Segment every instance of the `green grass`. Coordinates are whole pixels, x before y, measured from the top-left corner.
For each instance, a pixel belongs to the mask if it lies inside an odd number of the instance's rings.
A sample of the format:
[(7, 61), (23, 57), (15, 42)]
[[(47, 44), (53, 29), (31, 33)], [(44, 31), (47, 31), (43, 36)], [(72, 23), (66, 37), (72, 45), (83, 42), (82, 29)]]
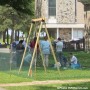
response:
[(10, 54), (8, 53), (0, 53), (0, 69), (1, 71), (5, 70), (9, 70), (10, 66), (9, 62), (10, 64)]
[(18, 86), (14, 87), (5, 87), (6, 89), (11, 90), (90, 90), (90, 82), (86, 82), (88, 83), (80, 83), (68, 84), (70, 83), (66, 84), (55, 84), (45, 85), (41, 85), (27, 86), (23, 86), (19, 87), (21, 86), (17, 87)]
[[(80, 62), (82, 66), (82, 67), (83, 68), (74, 70), (69, 68), (65, 70), (61, 69), (59, 74), (59, 72), (57, 71), (58, 70), (52, 67), (47, 68), (47, 72), (45, 74), (44, 67), (43, 69), (42, 65), (37, 67), (36, 72), (36, 74), (33, 68), (33, 72), (32, 77), (29, 77), (28, 74), (29, 67), (24, 67), (23, 65), (22, 70), (20, 74), (18, 74), (18, 69), (20, 68), (16, 68), (12, 69), (12, 67), (10, 72), (10, 62), (9, 64), (10, 58), (10, 54), (8, 53), (0, 53), (0, 71), (1, 69), (0, 74), (0, 83), (10, 83), (23, 82), (27, 82), (37, 80), (64, 80), (68, 79), (66, 80), (71, 79), (86, 79), (90, 78), (90, 59), (89, 61), (90, 57), (90, 53), (80, 52), (74, 52), (75, 56), (76, 55)], [(54, 61), (51, 55), (50, 60), (50, 64), (54, 64)], [(39, 65), (43, 63), (39, 60), (38, 63)], [(68, 56), (68, 52), (65, 52), (65, 56)]]
[(37, 80), (42, 80), (40, 81), (45, 80), (64, 80), (68, 79), (66, 80), (71, 79), (86, 79), (90, 78), (90, 70), (86, 69), (87, 70), (70, 70), (72, 69), (65, 70), (61, 70), (59, 74), (58, 71), (54, 69), (48, 69), (46, 73), (44, 71), (42, 68), (37, 68), (37, 72), (35, 73), (33, 70), (33, 76), (32, 77), (28, 77), (27, 73), (28, 75), (28, 69), (23, 71), (19, 74), (18, 75), (18, 70), (12, 70), (11, 73), (9, 71), (5, 72), (0, 72), (0, 83), (12, 83), (21, 82), (25, 82)]
[[(81, 51), (77, 51), (79, 52), (74, 52), (72, 53), (76, 56), (82, 67), (85, 67), (90, 68), (90, 53), (88, 53)], [(69, 52), (65, 52), (64, 54), (68, 59), (69, 55)]]

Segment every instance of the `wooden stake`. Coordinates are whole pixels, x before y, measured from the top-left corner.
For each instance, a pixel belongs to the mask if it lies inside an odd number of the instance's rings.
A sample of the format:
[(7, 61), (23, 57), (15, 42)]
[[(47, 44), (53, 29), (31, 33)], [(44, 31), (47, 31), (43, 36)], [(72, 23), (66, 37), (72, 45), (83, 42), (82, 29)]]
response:
[(46, 74), (46, 67), (44, 61), (44, 59), (41, 49), (40, 45), (39, 48), (42, 60), (45, 72)]
[[(46, 23), (44, 23), (45, 25), (45, 29), (48, 39), (50, 43), (50, 47), (54, 58), (56, 64), (57, 64), (57, 60), (55, 55), (54, 50), (52, 46), (51, 41), (49, 36), (48, 31), (46, 27)], [(57, 69), (59, 71), (60, 71), (58, 66)]]
[(28, 44), (28, 43), (30, 36), (33, 25), (33, 23), (31, 23), (31, 24), (28, 37), (26, 43), (25, 49), (24, 52), (20, 66), (18, 74), (19, 73), (20, 73), (24, 60), (24, 59), (26, 52)]
[(37, 47), (37, 43), (39, 39), (40, 32), (42, 27), (42, 21), (41, 24), (39, 28), (39, 32), (38, 33), (36, 42), (34, 50), (31, 61), (29, 69), (28, 76), (30, 75), (30, 71), (32, 70), (32, 66), (35, 55), (35, 54)]

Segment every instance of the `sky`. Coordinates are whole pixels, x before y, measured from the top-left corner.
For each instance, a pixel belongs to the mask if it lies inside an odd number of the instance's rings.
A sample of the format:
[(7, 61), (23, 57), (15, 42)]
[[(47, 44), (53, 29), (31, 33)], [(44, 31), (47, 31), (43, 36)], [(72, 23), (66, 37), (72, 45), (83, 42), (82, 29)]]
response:
[[(9, 29), (8, 28), (8, 32), (11, 37), (11, 31), (13, 30)], [(24, 33), (20, 31), (19, 34), (19, 36), (22, 36), (23, 34)]]

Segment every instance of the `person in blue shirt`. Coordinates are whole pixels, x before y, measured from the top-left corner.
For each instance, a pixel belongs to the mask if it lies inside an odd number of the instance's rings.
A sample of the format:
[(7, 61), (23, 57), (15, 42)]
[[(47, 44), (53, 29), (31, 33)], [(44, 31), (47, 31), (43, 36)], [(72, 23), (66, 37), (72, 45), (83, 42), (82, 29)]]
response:
[(46, 67), (48, 67), (49, 63), (49, 59), (50, 49), (50, 42), (46, 39), (48, 39), (46, 35), (44, 38), (45, 39), (41, 41), (40, 45), (44, 59), (44, 62), (43, 62)]
[(62, 43), (61, 38), (58, 38), (58, 40), (56, 44), (56, 52), (57, 58), (61, 65), (62, 68), (63, 66), (63, 56), (62, 58), (63, 54), (63, 41)]

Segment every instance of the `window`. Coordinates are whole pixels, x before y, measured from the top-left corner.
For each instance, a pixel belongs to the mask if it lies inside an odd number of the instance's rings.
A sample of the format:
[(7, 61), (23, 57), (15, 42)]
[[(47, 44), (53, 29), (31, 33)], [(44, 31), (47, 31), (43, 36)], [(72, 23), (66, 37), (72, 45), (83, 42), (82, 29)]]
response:
[(56, 0), (47, 0), (49, 1), (48, 4), (48, 12), (49, 16), (56, 16)]
[(78, 39), (83, 38), (83, 30), (74, 30), (73, 33), (73, 39)]

